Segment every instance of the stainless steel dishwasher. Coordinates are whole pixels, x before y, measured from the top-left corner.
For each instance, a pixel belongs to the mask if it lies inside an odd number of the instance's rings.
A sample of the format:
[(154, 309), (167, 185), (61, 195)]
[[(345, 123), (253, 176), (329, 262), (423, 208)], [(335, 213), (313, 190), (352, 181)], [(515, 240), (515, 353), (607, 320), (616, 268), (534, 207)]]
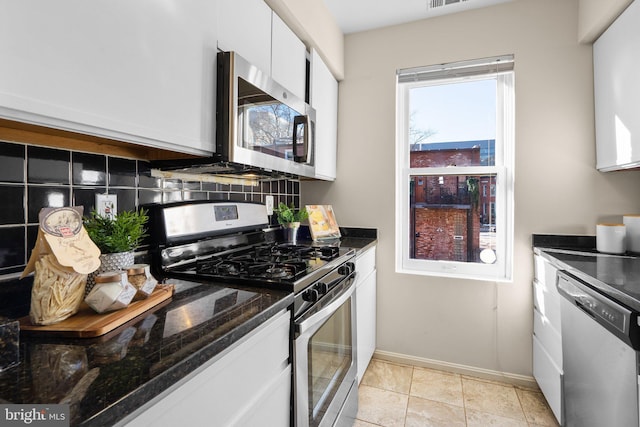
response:
[(639, 426), (638, 333), (638, 314), (591, 287), (585, 282), (562, 270), (558, 275), (558, 291), (565, 298), (561, 298), (561, 320), (564, 375), (563, 382), (563, 390), (566, 427), (576, 427), (630, 427)]

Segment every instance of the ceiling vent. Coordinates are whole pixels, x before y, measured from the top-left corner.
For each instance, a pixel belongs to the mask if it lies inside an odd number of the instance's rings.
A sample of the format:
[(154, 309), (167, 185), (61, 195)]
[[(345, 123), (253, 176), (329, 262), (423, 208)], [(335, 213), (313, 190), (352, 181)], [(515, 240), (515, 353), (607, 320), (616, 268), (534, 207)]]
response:
[(429, 10), (438, 8), (443, 7), (448, 5), (460, 3), (468, 1), (469, 0), (428, 0), (427, 4)]

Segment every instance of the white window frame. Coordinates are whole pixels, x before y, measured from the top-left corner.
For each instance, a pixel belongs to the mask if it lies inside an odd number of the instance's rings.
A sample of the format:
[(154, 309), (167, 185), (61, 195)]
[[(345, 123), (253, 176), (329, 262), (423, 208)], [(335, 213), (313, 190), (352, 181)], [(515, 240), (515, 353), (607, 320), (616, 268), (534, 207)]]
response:
[[(513, 247), (514, 180), (515, 118), (514, 75), (512, 68), (508, 71), (497, 71), (492, 74), (468, 75), (411, 81), (397, 81), (396, 116), (396, 272), (401, 273), (503, 282), (512, 281)], [(496, 262), (492, 264), (420, 259), (410, 258), (409, 229), (410, 225), (409, 184), (412, 176), (447, 175), (489, 175), (496, 174)], [(409, 94), (411, 89), (432, 84), (450, 84), (496, 77), (497, 86), (496, 101), (496, 157), (494, 166), (453, 167), (433, 168), (410, 168), (409, 122), (410, 116)], [(408, 70), (400, 70), (397, 74), (406, 76)], [(435, 67), (427, 67), (419, 70), (428, 70)], [(441, 69), (446, 66), (437, 66)]]

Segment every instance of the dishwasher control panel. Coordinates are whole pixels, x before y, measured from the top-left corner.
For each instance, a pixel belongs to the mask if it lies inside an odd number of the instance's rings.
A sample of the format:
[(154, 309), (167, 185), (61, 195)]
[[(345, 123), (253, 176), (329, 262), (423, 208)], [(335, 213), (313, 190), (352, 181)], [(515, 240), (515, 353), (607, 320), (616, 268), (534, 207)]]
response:
[(590, 316), (599, 323), (618, 335), (623, 335), (628, 341), (630, 336), (630, 329), (632, 318), (637, 326), (638, 316), (633, 314), (630, 310), (596, 291), (580, 280), (569, 275), (565, 272), (560, 272), (558, 276), (557, 288), (561, 295)]

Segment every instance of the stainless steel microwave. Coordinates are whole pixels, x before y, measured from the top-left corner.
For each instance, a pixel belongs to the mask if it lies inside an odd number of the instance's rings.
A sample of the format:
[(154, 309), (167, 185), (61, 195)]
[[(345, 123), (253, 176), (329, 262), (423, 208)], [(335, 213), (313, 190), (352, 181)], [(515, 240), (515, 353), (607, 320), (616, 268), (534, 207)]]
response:
[(315, 175), (314, 157), (315, 131), (315, 110), (302, 100), (275, 81), (267, 74), (250, 63), (234, 52), (219, 52), (217, 58), (217, 92), (216, 151), (227, 161), (234, 163), (302, 176), (311, 177)]

